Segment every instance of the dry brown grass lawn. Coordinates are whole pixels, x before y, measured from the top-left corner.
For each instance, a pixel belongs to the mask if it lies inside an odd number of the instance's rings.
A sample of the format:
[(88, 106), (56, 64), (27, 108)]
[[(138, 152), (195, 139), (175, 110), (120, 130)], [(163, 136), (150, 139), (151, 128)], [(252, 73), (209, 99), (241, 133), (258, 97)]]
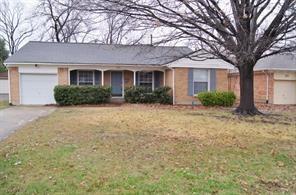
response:
[(225, 110), (206, 110), (201, 111), (183, 110), (157, 109), (141, 106), (122, 106), (124, 107), (72, 108), (60, 108), (50, 116), (30, 124), (0, 144), (0, 193), (14, 194), (19, 193), (32, 194), (51, 193), (83, 194), (88, 192), (93, 193), (112, 194), (116, 193), (131, 194), (155, 193), (164, 194), (184, 194), (217, 193), (221, 194), (256, 193), (292, 193), (296, 191), (296, 114), (292, 112), (276, 114), (264, 117), (246, 118), (240, 118), (231, 114)]

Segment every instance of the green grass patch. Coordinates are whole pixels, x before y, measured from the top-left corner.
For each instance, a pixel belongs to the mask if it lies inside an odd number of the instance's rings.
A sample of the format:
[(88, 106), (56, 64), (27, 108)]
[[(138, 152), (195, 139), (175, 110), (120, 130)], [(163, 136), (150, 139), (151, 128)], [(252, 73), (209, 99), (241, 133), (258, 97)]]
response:
[(131, 107), (103, 108), (61, 108), (51, 115), (28, 125), (7, 139), (0, 143), (0, 194), (152, 194), (293, 194), (296, 190), (296, 149), (295, 114), (287, 114), (243, 119), (219, 110), (203, 111), (158, 110), (133, 106)]

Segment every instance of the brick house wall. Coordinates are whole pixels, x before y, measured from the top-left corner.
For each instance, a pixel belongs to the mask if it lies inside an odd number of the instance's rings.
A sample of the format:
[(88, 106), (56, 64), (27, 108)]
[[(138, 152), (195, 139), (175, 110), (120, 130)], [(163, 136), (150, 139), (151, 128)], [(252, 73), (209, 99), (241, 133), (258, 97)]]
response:
[[(274, 73), (270, 72), (266, 73), (267, 72), (257, 71), (259, 72), (254, 72), (254, 96), (255, 102), (261, 103), (265, 103), (268, 100), (269, 103), (273, 103), (274, 91)], [(228, 75), (229, 85), (229, 90), (234, 92), (236, 94), (238, 101), (240, 98), (240, 83), (239, 74), (237, 73), (232, 73)], [(267, 83), (268, 85), (268, 96), (267, 93)]]
[(111, 71), (104, 71), (104, 86), (111, 86)]
[(165, 85), (169, 87), (173, 88), (173, 71), (170, 69), (166, 69), (165, 72)]
[(61, 85), (69, 85), (69, 81), (68, 78), (69, 80), (68, 72), (68, 68), (58, 68), (58, 84)]
[[(196, 103), (197, 99), (192, 96), (188, 95), (188, 82), (189, 68), (174, 68), (175, 76), (175, 104), (191, 104), (194, 100)], [(11, 97), (11, 103), (16, 105), (20, 104), (20, 100), (19, 71), (18, 67), (11, 67), (9, 69)], [(227, 77), (227, 70), (216, 70), (216, 89), (223, 91), (227, 90), (229, 85)], [(58, 85), (69, 85), (69, 73), (68, 68), (62, 67), (57, 67)], [(163, 84), (163, 79), (165, 78), (165, 85), (173, 88), (173, 69), (165, 69), (165, 76), (162, 73), (159, 80), (161, 87)], [(134, 73), (131, 71), (123, 71), (124, 81), (124, 86), (126, 87), (133, 86), (133, 81)], [(104, 71), (104, 86), (110, 86), (111, 75), (111, 71)]]
[(132, 87), (134, 83), (134, 81), (132, 80), (134, 80), (133, 76), (134, 78), (134, 72), (130, 71), (124, 71), (124, 87)]
[(175, 103), (178, 104), (190, 104), (193, 102), (191, 101), (196, 101), (196, 98), (193, 97), (188, 95), (188, 80), (189, 68), (175, 68)]
[[(188, 82), (189, 68), (175, 68), (175, 103), (178, 104), (192, 104), (192, 102), (198, 102), (198, 101), (195, 97), (188, 95)], [(218, 69), (216, 71), (216, 90), (221, 91), (228, 91), (228, 70)]]
[(14, 105), (19, 105), (20, 103), (20, 99), (19, 82), (19, 74), (18, 67), (10, 67), (9, 69), (8, 67), (9, 74), (8, 72), (9, 76), (10, 80), (9, 79), (10, 85), (10, 103), (12, 103)]
[(228, 70), (217, 69), (216, 72), (216, 89), (219, 91), (228, 91), (228, 87), (229, 83), (228, 78)]

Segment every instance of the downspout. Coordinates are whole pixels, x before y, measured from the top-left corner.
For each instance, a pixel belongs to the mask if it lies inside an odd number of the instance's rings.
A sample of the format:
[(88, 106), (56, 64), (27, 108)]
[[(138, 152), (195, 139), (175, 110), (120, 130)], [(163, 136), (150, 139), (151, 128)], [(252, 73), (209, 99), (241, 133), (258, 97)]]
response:
[(172, 75), (173, 85), (172, 83), (173, 87), (172, 85), (173, 99), (173, 105), (175, 105), (175, 69), (172, 67), (168, 66), (169, 69), (172, 70)]
[(173, 78), (172, 77), (173, 83), (172, 89), (173, 95), (173, 104), (174, 106), (176, 102), (175, 98), (176, 100), (175, 95), (175, 68), (173, 67), (170, 66), (172, 65), (167, 64), (166, 67), (171, 70), (172, 70), (173, 74), (172, 76)]
[(173, 72), (173, 105), (175, 105), (175, 70), (176, 69), (172, 68)]
[(269, 102), (269, 76), (268, 71), (264, 71), (266, 76), (266, 104), (270, 103)]

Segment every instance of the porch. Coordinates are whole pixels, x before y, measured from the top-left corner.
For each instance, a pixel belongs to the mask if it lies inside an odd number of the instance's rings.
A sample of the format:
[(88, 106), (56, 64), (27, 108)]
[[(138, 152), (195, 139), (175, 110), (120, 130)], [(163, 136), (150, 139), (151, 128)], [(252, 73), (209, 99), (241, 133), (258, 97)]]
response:
[(137, 86), (141, 86), (150, 88), (153, 90), (159, 87), (165, 86), (165, 69), (159, 68), (160, 69), (155, 68), (151, 69), (145, 68), (147, 69), (122, 69), (118, 68), (114, 69), (88, 69), (84, 68), (82, 69), (76, 68), (72, 68), (74, 69), (69, 69), (69, 77), (70, 85), (90, 85), (107, 86), (112, 88), (112, 98), (124, 98), (124, 89), (128, 87)]

